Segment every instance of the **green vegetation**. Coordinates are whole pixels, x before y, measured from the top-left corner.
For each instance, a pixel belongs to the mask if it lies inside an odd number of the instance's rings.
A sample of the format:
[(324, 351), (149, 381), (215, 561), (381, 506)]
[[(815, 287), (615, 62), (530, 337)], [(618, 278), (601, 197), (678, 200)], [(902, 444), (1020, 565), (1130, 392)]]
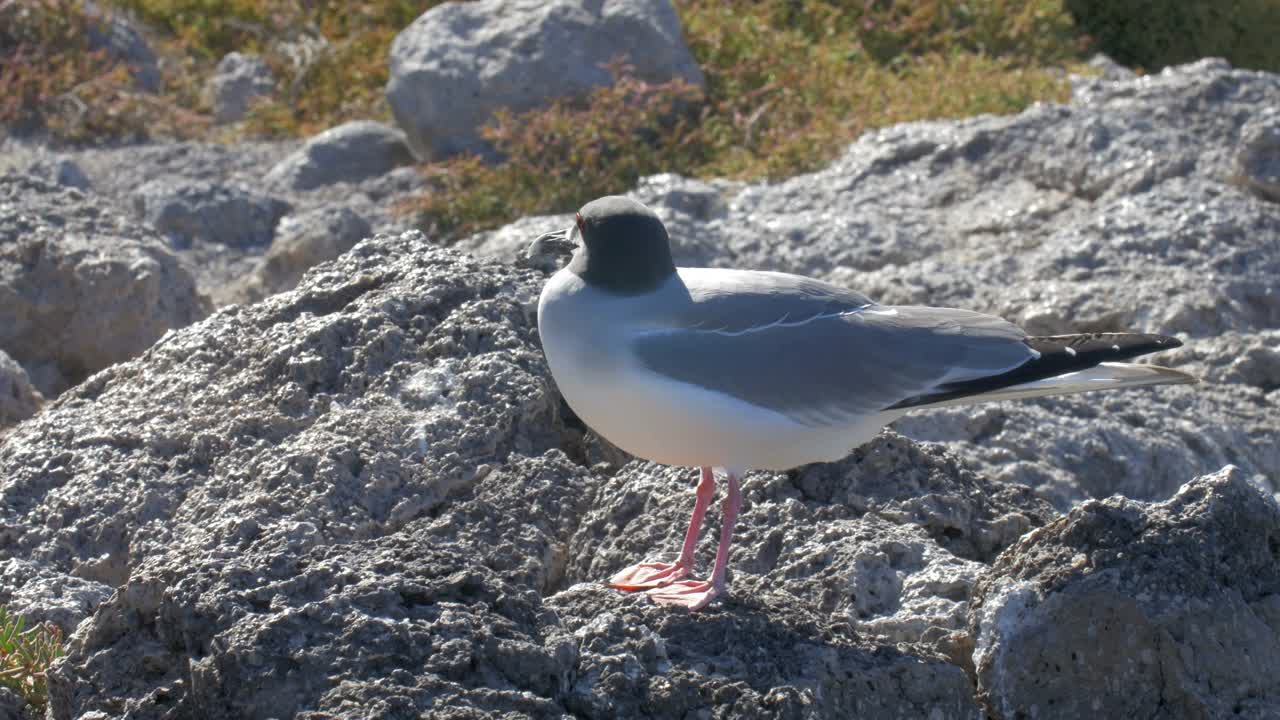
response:
[(89, 16), (75, 0), (18, 0), (14, 2), (0, 2), (0, 123), (22, 130), (45, 129), (54, 137), (71, 142), (138, 139), (147, 136), (147, 130), (164, 134), (183, 128), (195, 130), (204, 126), (203, 121), (169, 99), (137, 91), (126, 67), (112, 60), (105, 49), (95, 49), (90, 40), (93, 33), (104, 34), (100, 20)]
[[(1150, 69), (1207, 55), (1222, 55), (1240, 67), (1280, 70), (1280, 0), (675, 0), (687, 40), (706, 77), (706, 87), (643, 83), (615, 65), (616, 84), (582, 99), (557, 101), (531, 112), (497, 115), (485, 135), (505, 160), (495, 165), (464, 157), (425, 167), (432, 191), (407, 208), (439, 232), (455, 234), (493, 225), (524, 213), (568, 211), (595, 195), (628, 189), (640, 175), (665, 170), (706, 177), (779, 178), (819, 167), (864, 131), (903, 121), (1019, 111), (1036, 100), (1062, 101), (1068, 92), (1064, 71), (1079, 71), (1087, 55), (1100, 48), (1124, 63)], [(137, 92), (126, 72), (85, 40), (94, 20), (85, 16), (76, 0), (12, 0), (0, 3), (0, 124), (47, 129), (54, 137), (75, 142), (126, 140), (155, 135), (233, 140), (245, 136), (306, 136), (353, 118), (390, 119), (383, 95), (389, 46), (397, 33), (439, 0), (101, 0), (144, 20), (163, 59), (164, 87), (158, 96)], [(201, 91), (217, 60), (231, 49), (262, 55), (275, 71), (279, 89), (238, 127), (211, 129)]]
[(167, 52), (192, 58), (205, 77), (220, 57), (232, 50), (260, 54), (274, 70), (280, 92), (253, 113), (247, 130), (258, 134), (307, 136), (349, 120), (363, 118), (390, 118), (382, 94), (388, 78), (387, 58), (394, 36), (418, 16), (444, 0), (361, 0), (356, 2), (291, 0), (116, 0), (107, 4), (129, 10), (165, 35)]
[[(435, 187), (418, 206), (425, 220), (446, 234), (475, 230), (529, 213), (567, 211), (600, 194), (626, 190), (642, 175), (665, 170), (698, 176), (783, 177), (819, 167), (865, 130), (907, 120), (1016, 112), (1037, 100), (1066, 100), (1068, 90), (1062, 67), (1080, 60), (1084, 47), (1058, 0), (920, 0), (891, 3), (677, 0), (689, 44), (707, 79), (704, 94), (675, 82), (651, 87), (633, 79), (596, 91), (591, 97), (517, 115), (499, 114), (486, 136), (508, 161), (493, 167), (468, 157), (438, 164), (429, 171)], [(642, 112), (619, 113), (617, 109), (643, 95)]]
[(1234, 67), (1280, 72), (1280, 0), (1066, 0), (1066, 5), (1080, 27), (1096, 40), (1098, 48), (1122, 64), (1157, 70), (1169, 65), (1188, 62), (1209, 56), (1226, 58)]
[(61, 632), (53, 625), (41, 624), (28, 628), (23, 617), (12, 614), (0, 606), (0, 685), (14, 691), (39, 710), (43, 708), (47, 702), (46, 672), (53, 661), (63, 655), (62, 638)]

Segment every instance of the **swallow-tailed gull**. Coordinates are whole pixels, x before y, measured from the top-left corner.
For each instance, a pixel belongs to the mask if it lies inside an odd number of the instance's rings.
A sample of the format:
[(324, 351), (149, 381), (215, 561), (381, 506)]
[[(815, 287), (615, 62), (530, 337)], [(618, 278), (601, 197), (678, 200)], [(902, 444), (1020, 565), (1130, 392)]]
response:
[[(1114, 362), (1181, 345), (1176, 338), (1153, 334), (1103, 333), (1037, 337), (998, 317), (960, 309), (882, 305), (855, 291), (802, 276), (775, 272), (675, 267), (665, 226), (654, 212), (635, 200), (610, 195), (584, 205), (571, 228), (537, 238), (529, 253), (572, 252), (572, 260), (547, 281), (538, 301), (538, 326), (548, 365), (566, 401), (588, 426), (628, 453), (654, 462), (701, 469), (692, 518), (676, 562), (642, 562), (616, 573), (609, 583), (627, 591), (644, 590), (656, 601), (698, 610), (724, 591), (726, 564), (740, 501), (739, 478), (748, 469), (783, 470), (810, 463), (839, 460), (908, 410), (1127, 387), (1196, 382), (1192, 376), (1167, 368)], [(691, 579), (695, 542), (715, 487), (714, 467), (724, 471), (728, 486), (716, 563), (708, 580)]]

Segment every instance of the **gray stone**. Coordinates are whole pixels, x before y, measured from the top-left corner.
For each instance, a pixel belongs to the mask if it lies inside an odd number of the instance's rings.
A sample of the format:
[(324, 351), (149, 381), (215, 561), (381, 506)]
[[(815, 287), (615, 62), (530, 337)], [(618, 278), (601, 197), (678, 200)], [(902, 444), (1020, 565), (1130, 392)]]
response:
[(458, 241), (453, 247), (481, 258), (501, 260), (514, 263), (522, 262), (524, 252), (533, 239), (544, 233), (569, 227), (573, 222), (573, 214), (563, 215), (533, 216), (522, 218), (495, 230), (481, 232)]
[(69, 636), (80, 622), (90, 615), (104, 601), (111, 595), (112, 588), (102, 583), (71, 576), (47, 566), (16, 558), (12, 558), (0, 563), (0, 606), (25, 617), (29, 623), (49, 623), (58, 627), (65, 636)]
[(144, 185), (159, 178), (179, 178), (184, 180), (257, 187), (265, 170), (293, 152), (301, 145), (297, 140), (265, 142), (240, 141), (233, 145), (208, 142), (158, 142), (150, 144), (88, 149), (75, 153), (75, 159), (94, 181), (96, 192), (118, 199), (127, 206), (133, 194)]
[(13, 691), (6, 687), (0, 687), (0, 720), (25, 720), (29, 717), (26, 711), (29, 706), (25, 699)]
[(299, 214), (286, 216), (278, 225), (275, 238), (259, 265), (240, 289), (237, 299), (241, 301), (255, 301), (272, 294), (292, 289), (307, 270), (319, 264), (336, 258), (372, 233), (369, 223), (346, 207), (322, 208)]
[(98, 370), (141, 353), (168, 330), (190, 324), (208, 313), (208, 301), (198, 294), (190, 275), (165, 248), (163, 240), (126, 219), (96, 198), (28, 176), (0, 174), (0, 347), (26, 368), (34, 384), (47, 399)]
[(273, 196), (260, 193), (245, 187), (171, 178), (160, 178), (142, 185), (133, 195), (134, 212), (170, 240), (175, 247), (186, 248), (196, 241), (236, 247), (264, 246), (271, 242), (277, 221), (290, 210), (289, 204)]
[(564, 619), (563, 628), (551, 636), (575, 652), (575, 668), (562, 694), (564, 710), (576, 717), (597, 718), (647, 717), (822, 718), (970, 718), (978, 716), (969, 679), (962, 669), (934, 656), (912, 652), (909, 646), (875, 645), (850, 628), (802, 610), (784, 593), (763, 596), (751, 603), (696, 616), (671, 612), (642, 599), (624, 596), (597, 583), (576, 585), (550, 599), (548, 605)]
[(219, 123), (233, 123), (244, 119), (253, 102), (269, 95), (274, 91), (275, 81), (269, 66), (260, 57), (234, 52), (226, 54), (219, 62), (209, 83), (209, 93), (211, 97), (215, 121)]
[(298, 150), (281, 161), (268, 172), (264, 180), (267, 185), (286, 187), (293, 190), (309, 190), (331, 184), (356, 182), (385, 174), (398, 167), (413, 161), (403, 133), (384, 124), (372, 121), (353, 121), (330, 129), (310, 139)]
[(25, 369), (0, 349), (0, 433), (9, 426), (13, 425), (35, 414), (43, 404), (44, 399), (40, 392), (33, 386)]
[(701, 86), (702, 74), (682, 40), (679, 20), (670, 0), (483, 0), (469, 3), (442, 3), (424, 13), (396, 37), (390, 52), (390, 77), (385, 94), (395, 117), (418, 158), (430, 161), (463, 152), (486, 152), (479, 130), (499, 108), (521, 112), (560, 97), (585, 95), (591, 88), (612, 83), (609, 72), (601, 65), (624, 55), (639, 77), (653, 82), (680, 78)]
[(974, 594), (975, 661), (980, 694), (991, 717), (1273, 717), (1280, 700), (1274, 672), (1280, 665), (1280, 506), (1231, 467), (1188, 483), (1164, 504), (1143, 504), (1119, 498), (1087, 502), (1057, 521), (1029, 535), (1003, 554), (979, 582)]
[(89, 27), (89, 46), (92, 51), (105, 51), (110, 59), (125, 64), (140, 88), (148, 92), (156, 92), (160, 89), (161, 77), (156, 55), (144, 38), (124, 15), (104, 8), (90, 0), (85, 0), (80, 7), (92, 21)]
[(43, 156), (30, 164), (24, 171), (27, 174), (37, 176), (63, 186), (84, 191), (88, 191), (91, 187), (91, 183), (81, 167), (73, 160), (64, 156)]
[(1268, 107), (1261, 110), (1258, 116), (1247, 122), (1242, 130), (1239, 152), (1236, 159), (1237, 167), (1237, 181), (1259, 196), (1272, 202), (1280, 202), (1280, 108)]

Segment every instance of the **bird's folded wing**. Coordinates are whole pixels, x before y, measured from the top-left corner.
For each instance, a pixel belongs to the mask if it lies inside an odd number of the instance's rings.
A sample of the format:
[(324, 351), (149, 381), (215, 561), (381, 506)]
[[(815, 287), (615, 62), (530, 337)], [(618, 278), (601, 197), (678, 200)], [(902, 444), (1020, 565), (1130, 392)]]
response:
[[(876, 413), (946, 383), (969, 380), (1006, 372), (1036, 357), (1020, 328), (1001, 319), (969, 311), (938, 308), (869, 305), (792, 319), (765, 295), (751, 308), (736, 300), (734, 329), (720, 329), (716, 322), (700, 322), (696, 311), (667, 326), (647, 328), (633, 337), (633, 350), (641, 365), (668, 378), (726, 394), (751, 404), (782, 413), (798, 422), (813, 426), (839, 425), (859, 416)], [(705, 304), (705, 313), (712, 316), (724, 315), (714, 302)]]

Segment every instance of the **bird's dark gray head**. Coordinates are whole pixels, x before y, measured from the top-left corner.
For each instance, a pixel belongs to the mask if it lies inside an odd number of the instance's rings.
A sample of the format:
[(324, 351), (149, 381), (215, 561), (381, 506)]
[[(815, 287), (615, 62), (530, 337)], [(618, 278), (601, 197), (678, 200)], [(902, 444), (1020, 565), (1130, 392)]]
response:
[(582, 244), (575, 253), (567, 269), (583, 278), (589, 285), (615, 294), (634, 295), (654, 290), (677, 272), (671, 256), (668, 233), (656, 214), (642, 203), (620, 196), (605, 196), (584, 205), (576, 216), (576, 234), (580, 236)]

